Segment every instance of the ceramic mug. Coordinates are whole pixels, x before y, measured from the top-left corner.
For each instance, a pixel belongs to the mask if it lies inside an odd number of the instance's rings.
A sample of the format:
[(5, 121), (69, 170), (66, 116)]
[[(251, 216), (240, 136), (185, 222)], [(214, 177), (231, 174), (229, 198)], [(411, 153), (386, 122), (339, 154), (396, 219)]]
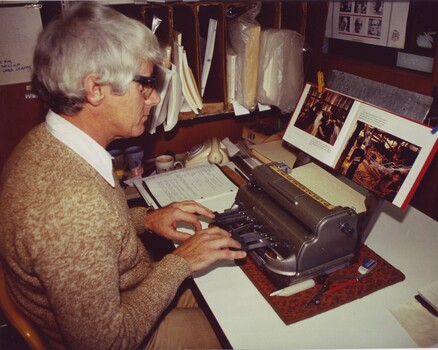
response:
[(178, 161), (177, 160), (176, 162), (174, 157), (170, 155), (161, 155), (155, 158), (155, 165), (157, 174), (160, 174), (169, 171), (173, 170), (176, 168), (182, 168), (183, 166), (182, 162)]

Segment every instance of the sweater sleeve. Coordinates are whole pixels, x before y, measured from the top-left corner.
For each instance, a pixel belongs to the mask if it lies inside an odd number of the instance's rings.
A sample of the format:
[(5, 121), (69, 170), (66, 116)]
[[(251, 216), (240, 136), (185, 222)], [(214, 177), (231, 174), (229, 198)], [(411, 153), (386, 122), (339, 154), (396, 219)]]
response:
[(144, 221), (144, 217), (146, 216), (148, 211), (152, 209), (151, 208), (143, 207), (133, 207), (135, 208), (130, 208), (130, 215), (137, 234), (142, 234), (145, 230)]
[[(56, 192), (64, 194), (63, 198), (56, 198), (56, 205), (48, 202), (44, 225), (36, 228), (34, 234), (38, 236), (38, 231), (44, 231), (44, 242), (35, 235), (32, 248), (35, 264), (34, 269), (42, 283), (61, 335), (69, 348), (86, 349), (123, 349), (136, 348), (144, 339), (158, 318), (172, 300), (180, 283), (190, 274), (190, 267), (185, 260), (175, 255), (168, 255), (157, 264), (150, 263), (146, 252), (134, 231), (127, 209), (125, 219), (123, 210), (102, 199), (101, 193), (91, 186), (76, 187), (74, 193), (68, 193), (69, 188)], [(42, 221), (31, 215), (28, 220)], [(140, 210), (137, 215), (143, 215)]]

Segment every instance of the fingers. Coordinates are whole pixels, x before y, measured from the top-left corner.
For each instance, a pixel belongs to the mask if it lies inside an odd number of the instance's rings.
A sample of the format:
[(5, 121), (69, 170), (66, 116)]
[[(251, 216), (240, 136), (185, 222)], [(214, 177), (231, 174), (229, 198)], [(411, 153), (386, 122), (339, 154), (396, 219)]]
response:
[(191, 237), (192, 235), (188, 233), (177, 231), (176, 229), (170, 228), (168, 230), (164, 231), (161, 232), (160, 235), (165, 238), (167, 238), (173, 241), (176, 241), (181, 242)]
[[(229, 250), (231, 248), (238, 250), (241, 248), (241, 244), (232, 238), (230, 233), (222, 229), (216, 227), (212, 227), (199, 233), (204, 234), (210, 235), (213, 243), (213, 249), (217, 249), (226, 254), (224, 258), (231, 257), (231, 259), (236, 259), (234, 252)], [(236, 254), (239, 256), (242, 254)]]
[(213, 215), (212, 212), (193, 201), (187, 201), (185, 202), (173, 203), (158, 210), (152, 211), (145, 216), (144, 221), (145, 227), (168, 239), (179, 240), (183, 240), (188, 237), (186, 235), (176, 230), (177, 222), (183, 222), (193, 226), (195, 232), (202, 229), (197, 213), (202, 212), (209, 216)]
[(215, 215), (214, 215), (213, 211), (206, 207), (200, 204), (195, 201), (183, 201), (179, 202), (174, 202), (168, 205), (171, 207), (176, 208), (188, 213), (203, 215), (209, 218), (214, 218)]
[(218, 259), (216, 260), (237, 260), (245, 258), (247, 255), (248, 254), (244, 251), (240, 250), (236, 250), (222, 249), (223, 250), (219, 251)]
[(231, 233), (217, 226), (211, 226), (207, 228), (200, 231), (199, 233), (202, 234), (211, 234), (220, 236), (225, 237), (231, 237)]
[(209, 218), (214, 218), (214, 213), (209, 209), (205, 207), (194, 201), (184, 201), (180, 202), (174, 202), (165, 207), (168, 210), (173, 210), (173, 217), (175, 222), (179, 221), (184, 222), (190, 224), (194, 227), (195, 232), (201, 230), (202, 228), (198, 215), (202, 215)]
[[(246, 252), (240, 250), (241, 246), (236, 240), (232, 239), (230, 233), (216, 226), (213, 226), (203, 230), (199, 220), (198, 215), (203, 215), (210, 218), (214, 218), (214, 213), (209, 209), (194, 201), (185, 201), (181, 202), (174, 202), (165, 207), (150, 213), (145, 218), (145, 227), (151, 229), (158, 234), (168, 239), (180, 241), (181, 243), (173, 253), (182, 257), (188, 262), (193, 272), (198, 271), (205, 268), (219, 260), (231, 260), (246, 258)], [(183, 222), (192, 225), (195, 230), (195, 235), (190, 235), (176, 230), (176, 222)]]
[[(203, 231), (201, 223), (199, 219), (199, 215), (203, 215), (207, 217), (213, 218), (214, 214), (211, 210), (194, 201), (185, 201), (181, 202), (174, 202), (162, 208), (149, 213), (145, 217), (144, 222), (146, 227), (161, 236), (168, 239), (182, 242), (186, 241), (190, 235), (179, 231), (177, 231), (177, 223), (183, 222), (184, 223), (193, 226), (195, 232), (201, 232), (209, 234), (213, 234), (229, 238), (230, 234), (216, 226)], [(212, 244), (215, 250), (230, 248), (239, 249), (240, 245), (234, 240), (224, 241), (222, 247), (216, 247)], [(224, 254), (229, 258), (234, 258), (228, 254)]]
[(217, 227), (212, 227), (198, 232), (182, 243), (173, 253), (180, 256), (188, 261), (191, 267), (192, 271), (198, 271), (209, 266), (213, 263), (220, 260), (232, 260), (246, 258), (246, 252), (239, 250), (241, 246), (238, 242), (231, 238), (231, 234)]
[(175, 223), (178, 222), (183, 222), (189, 224), (193, 226), (195, 232), (201, 230), (202, 228), (201, 224), (197, 215), (186, 212), (181, 210), (178, 210), (173, 213), (173, 218)]

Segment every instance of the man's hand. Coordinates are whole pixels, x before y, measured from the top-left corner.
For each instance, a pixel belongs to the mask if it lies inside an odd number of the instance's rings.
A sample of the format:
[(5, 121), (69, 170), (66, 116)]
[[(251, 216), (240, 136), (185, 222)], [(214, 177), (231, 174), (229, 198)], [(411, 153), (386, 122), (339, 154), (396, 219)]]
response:
[(231, 234), (228, 232), (216, 226), (211, 227), (197, 232), (180, 244), (172, 254), (178, 255), (188, 261), (193, 272), (201, 270), (207, 267), (217, 261), (225, 259), (230, 260), (241, 259), (246, 257), (246, 251), (230, 250), (229, 248), (239, 249), (242, 246), (238, 242), (231, 238)]
[(194, 201), (183, 201), (181, 202), (175, 202), (157, 210), (148, 212), (148, 213), (145, 217), (144, 223), (146, 228), (165, 238), (172, 240), (183, 241), (191, 236), (190, 234), (177, 231), (176, 228), (178, 222), (183, 222), (192, 225), (194, 228), (195, 232), (201, 230), (202, 226), (198, 218), (199, 214), (209, 218), (214, 218), (213, 212), (209, 209), (201, 205)]

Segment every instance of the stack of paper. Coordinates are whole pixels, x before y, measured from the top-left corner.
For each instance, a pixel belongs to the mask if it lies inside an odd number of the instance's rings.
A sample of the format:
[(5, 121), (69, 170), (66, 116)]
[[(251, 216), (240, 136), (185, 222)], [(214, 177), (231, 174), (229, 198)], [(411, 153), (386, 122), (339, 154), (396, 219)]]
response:
[(183, 101), (183, 105), (181, 111), (185, 112), (188, 111), (192, 111), (197, 115), (203, 106), (202, 100), (196, 81), (194, 77), (191, 69), (188, 64), (187, 56), (183, 46), (178, 43), (179, 42), (174, 42), (173, 46), (174, 50), (173, 52), (174, 56), (174, 63), (176, 67), (176, 71), (181, 79), (182, 93), (184, 98)]
[(231, 46), (237, 55), (236, 76), (236, 100), (240, 105), (249, 110), (254, 110), (257, 104), (256, 101), (259, 57), (260, 35), (261, 29), (260, 25), (254, 20), (248, 20), (245, 18), (240, 17), (230, 21), (228, 25), (228, 31), (229, 41)]
[(156, 88), (160, 97), (160, 103), (156, 106), (152, 112), (152, 117), (150, 120), (149, 129), (149, 133), (154, 134), (159, 125), (164, 124), (164, 130), (167, 131), (171, 130), (176, 124), (178, 120), (178, 116), (181, 108), (182, 97), (181, 90), (181, 82), (178, 75), (176, 73), (176, 69), (175, 65), (171, 65), (171, 71), (163, 66), (156, 66), (156, 70), (155, 74), (156, 78)]

